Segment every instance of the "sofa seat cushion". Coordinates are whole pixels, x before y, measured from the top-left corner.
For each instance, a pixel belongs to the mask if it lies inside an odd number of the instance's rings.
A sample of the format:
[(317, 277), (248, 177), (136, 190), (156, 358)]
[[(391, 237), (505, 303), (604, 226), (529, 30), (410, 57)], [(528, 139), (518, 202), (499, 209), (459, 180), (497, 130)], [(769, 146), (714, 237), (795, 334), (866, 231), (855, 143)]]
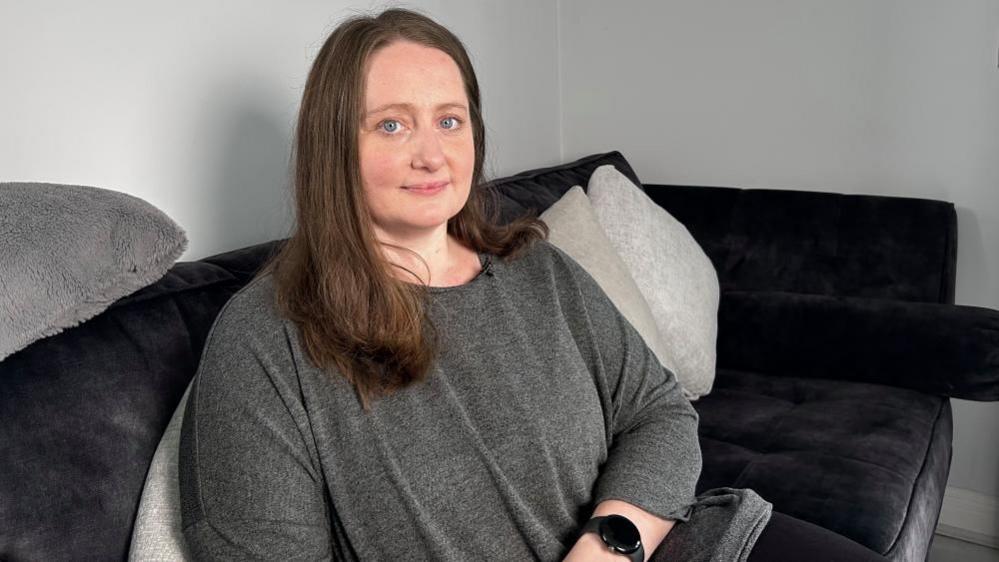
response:
[[(824, 379), (787, 377), (719, 369), (713, 392), (694, 404), (700, 416), (700, 439), (705, 463), (697, 491), (723, 486), (751, 488), (773, 504), (775, 510), (825, 527), (882, 554), (892, 554), (898, 548), (910, 548), (914, 529), (934, 528), (940, 505), (925, 507), (931, 490), (943, 490), (948, 464), (927, 460), (940, 457), (939, 447), (948, 448), (943, 458), (950, 460), (950, 411), (947, 399), (889, 386)], [(931, 521), (913, 521), (918, 512)]]

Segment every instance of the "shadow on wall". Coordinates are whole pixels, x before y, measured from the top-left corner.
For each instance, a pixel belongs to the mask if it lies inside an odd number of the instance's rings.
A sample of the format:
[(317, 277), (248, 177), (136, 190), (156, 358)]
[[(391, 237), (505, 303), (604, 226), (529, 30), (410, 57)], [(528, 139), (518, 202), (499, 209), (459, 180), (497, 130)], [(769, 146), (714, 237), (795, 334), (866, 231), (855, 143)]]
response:
[(990, 307), (996, 306), (987, 302), (970, 302), (968, 295), (988, 295), (992, 284), (987, 267), (986, 251), (981, 228), (974, 209), (956, 206), (956, 210), (958, 222), (958, 252), (957, 269), (961, 273), (957, 276), (955, 302), (959, 304)]
[(229, 83), (216, 91), (206, 109), (208, 122), (203, 129), (217, 135), (204, 144), (214, 155), (205, 158), (205, 175), (210, 192), (205, 194), (204, 203), (212, 211), (205, 214), (206, 223), (200, 230), (204, 240), (193, 241), (192, 260), (289, 235), (294, 213), (292, 204), (290, 156), (294, 115), (284, 115), (278, 110), (287, 106), (287, 97), (265, 91), (265, 80), (244, 79)]

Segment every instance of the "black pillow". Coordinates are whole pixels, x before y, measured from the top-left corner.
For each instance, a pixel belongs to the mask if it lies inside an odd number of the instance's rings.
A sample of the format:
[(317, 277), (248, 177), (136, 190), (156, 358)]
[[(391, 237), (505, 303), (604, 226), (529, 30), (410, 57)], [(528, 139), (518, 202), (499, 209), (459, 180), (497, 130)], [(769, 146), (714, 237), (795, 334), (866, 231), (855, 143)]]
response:
[(579, 185), (586, 189), (591, 175), (596, 168), (608, 164), (612, 165), (635, 183), (639, 188), (643, 187), (637, 175), (622, 154), (617, 151), (585, 156), (573, 162), (556, 166), (525, 171), (509, 177), (494, 180), (485, 186), (491, 192), (487, 199), (489, 209), (493, 210), (498, 206), (500, 224), (505, 224), (519, 217), (530, 214), (539, 215), (558, 200), (575, 185)]

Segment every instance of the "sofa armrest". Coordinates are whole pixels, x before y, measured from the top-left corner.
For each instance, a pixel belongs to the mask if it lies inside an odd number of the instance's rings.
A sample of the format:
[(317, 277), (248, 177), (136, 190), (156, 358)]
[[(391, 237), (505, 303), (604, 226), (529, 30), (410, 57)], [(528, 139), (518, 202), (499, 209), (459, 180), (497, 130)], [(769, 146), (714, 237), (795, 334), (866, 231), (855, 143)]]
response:
[(722, 294), (719, 311), (718, 367), (779, 375), (828, 378), (876, 383), (913, 389), (929, 393), (974, 400), (999, 400), (999, 311), (972, 306), (774, 292), (753, 292), (731, 291)]

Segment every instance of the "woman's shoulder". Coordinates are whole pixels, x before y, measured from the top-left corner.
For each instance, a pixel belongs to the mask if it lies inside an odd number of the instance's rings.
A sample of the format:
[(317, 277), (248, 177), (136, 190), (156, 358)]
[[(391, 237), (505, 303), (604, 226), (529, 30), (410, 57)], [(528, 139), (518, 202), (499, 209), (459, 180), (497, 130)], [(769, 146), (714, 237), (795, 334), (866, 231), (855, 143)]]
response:
[(268, 335), (283, 337), (284, 319), (278, 312), (276, 304), (273, 274), (267, 273), (255, 278), (234, 293), (222, 307), (217, 315), (209, 334), (210, 342), (216, 344), (226, 342), (266, 342)]
[(583, 306), (594, 306), (595, 301), (601, 306), (610, 300), (602, 287), (588, 270), (569, 254), (548, 240), (544, 239), (536, 242), (529, 252), (525, 254), (523, 268), (527, 273), (525, 282), (531, 284), (546, 284), (554, 287), (561, 296), (560, 298), (572, 301), (578, 300), (587, 303)]
[(533, 243), (529, 249), (511, 262), (511, 266), (538, 274), (543, 274), (558, 279), (568, 278), (577, 279), (581, 274), (586, 275), (585, 270), (569, 255), (546, 239), (539, 239)]

